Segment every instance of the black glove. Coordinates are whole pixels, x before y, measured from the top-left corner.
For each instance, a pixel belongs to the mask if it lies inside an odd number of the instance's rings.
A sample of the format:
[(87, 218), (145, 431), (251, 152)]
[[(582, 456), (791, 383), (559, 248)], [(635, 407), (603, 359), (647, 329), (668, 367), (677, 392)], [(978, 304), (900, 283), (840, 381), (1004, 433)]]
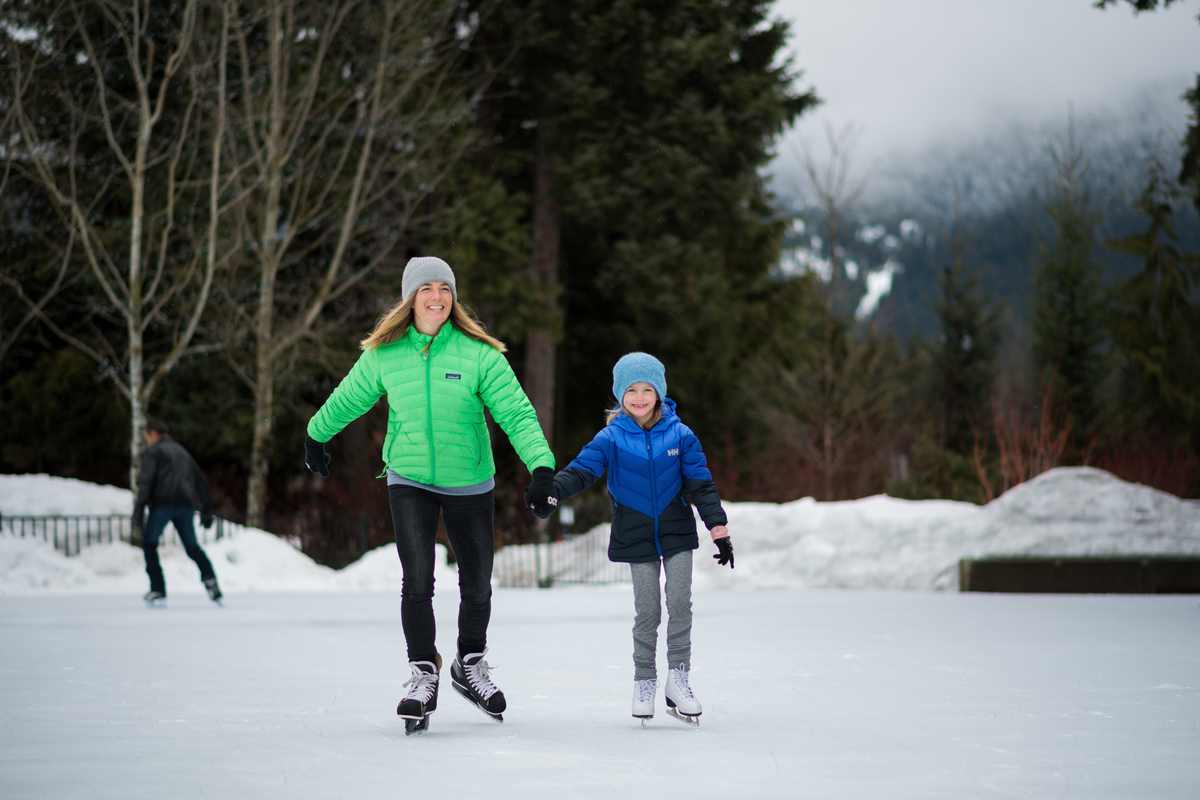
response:
[(525, 491), (525, 504), (532, 509), (535, 516), (541, 519), (546, 519), (553, 513), (559, 502), (553, 487), (554, 472), (551, 468), (540, 467), (533, 470), (531, 484)]
[(330, 473), (328, 467), (331, 457), (325, 450), (324, 443), (316, 441), (310, 436), (306, 436), (305, 447), (305, 463), (310, 471), (324, 478), (328, 478)]
[(730, 537), (724, 537), (714, 540), (718, 550), (718, 554), (714, 554), (713, 558), (717, 560), (719, 565), (725, 565), (727, 562), (732, 570), (734, 567), (734, 555)]
[(203, 529), (207, 529), (211, 528), (215, 519), (211, 513), (202, 513), (200, 519), (200, 523)]

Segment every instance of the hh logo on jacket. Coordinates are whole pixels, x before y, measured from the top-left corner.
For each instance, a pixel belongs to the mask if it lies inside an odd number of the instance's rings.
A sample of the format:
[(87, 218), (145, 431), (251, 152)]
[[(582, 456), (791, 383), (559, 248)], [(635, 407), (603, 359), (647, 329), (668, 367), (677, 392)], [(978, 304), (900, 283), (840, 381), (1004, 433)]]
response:
[(679, 452), (679, 448), (672, 448), (667, 451), (667, 456), (678, 456), (680, 451)]

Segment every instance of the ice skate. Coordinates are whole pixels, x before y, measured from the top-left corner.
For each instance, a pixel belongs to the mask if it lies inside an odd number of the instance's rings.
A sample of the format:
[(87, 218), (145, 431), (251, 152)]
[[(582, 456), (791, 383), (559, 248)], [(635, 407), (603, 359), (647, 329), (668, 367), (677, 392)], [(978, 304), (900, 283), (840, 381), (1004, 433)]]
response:
[(397, 707), (397, 714), (405, 720), (405, 735), (422, 734), (429, 728), (429, 715), (436, 710), (440, 667), (442, 663), (440, 655), (435, 655), (435, 662), (422, 661), (410, 663), (412, 677), (402, 685), (410, 688)]
[(679, 720), (694, 726), (698, 727), (702, 708), (701, 704), (695, 697), (689, 685), (688, 678), (688, 671), (685, 665), (681, 664), (671, 669), (665, 688), (665, 697), (668, 708), (667, 713)]
[(219, 606), (223, 606), (222, 599), (223, 595), (214, 577), (204, 581), (204, 585), (210, 599)]
[(656, 679), (635, 680), (632, 707), (632, 716), (641, 720), (641, 727), (646, 728), (646, 720), (653, 718), (654, 714), (657, 683)]
[(488, 650), (485, 646), (483, 652), (457, 656), (450, 669), (453, 688), (461, 695), (496, 722), (503, 722), (502, 712), (507, 708), (504, 695), (490, 680), (490, 666), (482, 659)]
[(162, 608), (166, 607), (166, 596), (164, 592), (160, 592), (152, 589), (143, 596), (143, 600), (148, 608)]

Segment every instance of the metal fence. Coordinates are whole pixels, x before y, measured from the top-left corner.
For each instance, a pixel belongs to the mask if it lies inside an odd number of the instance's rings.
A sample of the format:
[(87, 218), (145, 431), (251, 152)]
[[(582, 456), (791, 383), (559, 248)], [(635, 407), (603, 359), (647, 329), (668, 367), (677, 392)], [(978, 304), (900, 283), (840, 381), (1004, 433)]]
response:
[[(542, 542), (510, 544), (496, 551), (493, 576), (501, 587), (549, 587), (555, 584), (618, 583), (631, 581), (628, 565), (611, 563), (607, 557), (609, 524), (598, 521), (603, 514), (598, 508), (573, 509), (539, 530)], [(391, 518), (308, 515), (267, 515), (263, 527), (319, 563), (338, 569), (352, 563), (369, 551), (395, 542)], [(75, 516), (0, 516), (0, 534), (42, 539), (67, 556), (74, 556), (92, 544), (133, 541), (130, 515), (79, 515)], [(198, 543), (209, 544), (245, 531), (245, 525), (215, 516), (212, 528), (200, 528), (197, 518), (195, 527)], [(174, 525), (168, 525), (160, 541), (163, 545), (180, 544)], [(585, 525), (591, 529), (583, 533), (570, 532)]]
[(632, 582), (628, 564), (609, 562), (607, 555), (609, 536), (609, 525), (604, 523), (583, 534), (564, 534), (560, 540), (540, 543), (511, 545), (502, 548), (496, 552), (493, 576), (501, 587), (547, 588), (555, 584), (603, 584)]
[[(47, 542), (67, 556), (78, 555), (82, 548), (92, 545), (120, 541), (129, 543), (133, 541), (130, 515), (74, 515), (70, 516), (0, 516), (0, 533), (25, 538), (36, 538)], [(203, 545), (232, 535), (235, 529), (241, 526), (218, 517), (214, 517), (214, 524), (210, 529), (201, 528), (198, 514), (194, 525), (198, 541)], [(172, 524), (165, 530), (160, 542), (164, 544), (181, 544)]]

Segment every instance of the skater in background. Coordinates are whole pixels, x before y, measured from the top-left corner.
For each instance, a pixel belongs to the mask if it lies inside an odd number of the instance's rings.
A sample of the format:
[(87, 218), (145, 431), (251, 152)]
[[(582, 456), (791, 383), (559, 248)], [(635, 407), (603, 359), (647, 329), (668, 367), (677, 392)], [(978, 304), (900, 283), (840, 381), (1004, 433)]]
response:
[(689, 686), (688, 674), (691, 667), (691, 599), (692, 553), (700, 545), (689, 495), (719, 549), (715, 559), (734, 568), (733, 552), (720, 499), (698, 439), (676, 414), (674, 401), (668, 399), (664, 365), (650, 354), (635, 352), (623, 356), (613, 368), (613, 393), (618, 403), (607, 413), (608, 423), (566, 468), (555, 476), (551, 495), (532, 497), (535, 515), (546, 518), (560, 502), (586, 489), (607, 471), (612, 507), (609, 559), (630, 564), (635, 600), (633, 716), (644, 720), (653, 717), (657, 684), (656, 649), (661, 612), (660, 571), (664, 576), (668, 615), (667, 640), (668, 675), (664, 691), (669, 714), (696, 725), (703, 708)]
[(488, 409), (532, 474), (530, 493), (546, 496), (552, 489), (554, 458), (531, 405), (504, 355), (505, 345), (494, 337), (458, 302), (455, 276), (448, 264), (436, 257), (411, 258), (402, 276), (402, 297), (361, 344), (363, 354), (307, 426), (306, 463), (311, 471), (328, 478), (328, 457), (323, 444), (386, 395), (389, 409), (383, 452), (397, 547), (403, 570), (401, 616), (412, 676), (397, 710), (409, 733), (426, 731), (429, 715), (436, 709), (441, 658), (436, 649), (433, 606), (435, 547), (439, 518), (443, 521), (457, 561), (460, 597), (457, 652), (450, 670), (453, 688), (499, 723), (506, 706), (504, 695), (492, 682), (486, 660), (494, 547), (494, 464), (484, 409)]
[[(211, 600), (218, 603), (222, 597), (211, 562), (197, 542), (193, 522), (194, 511), (200, 510), (201, 524), (206, 529), (213, 525), (212, 500), (207, 480), (188, 452), (169, 435), (169, 428), (163, 420), (155, 418), (148, 421), (143, 436), (148, 447), (143, 451), (132, 525), (139, 532), (151, 589), (143, 598), (148, 605), (164, 605), (166, 596), (165, 580), (158, 555), (158, 544), (168, 522), (174, 525), (188, 555), (199, 567), (201, 579)], [(150, 515), (143, 521), (146, 507)]]

